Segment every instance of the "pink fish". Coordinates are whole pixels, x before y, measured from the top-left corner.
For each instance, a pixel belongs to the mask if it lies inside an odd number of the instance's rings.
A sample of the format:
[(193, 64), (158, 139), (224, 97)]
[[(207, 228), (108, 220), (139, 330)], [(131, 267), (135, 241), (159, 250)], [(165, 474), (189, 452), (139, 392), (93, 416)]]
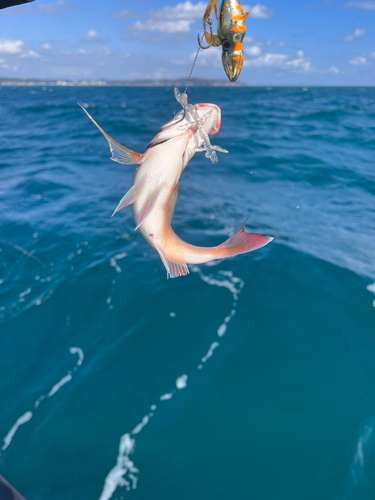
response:
[(121, 145), (107, 135), (83, 107), (85, 112), (107, 139), (112, 155), (112, 160), (125, 164), (137, 164), (131, 188), (120, 201), (114, 213), (130, 205), (135, 223), (144, 238), (158, 253), (167, 271), (167, 277), (173, 278), (189, 274), (188, 264), (199, 264), (234, 256), (258, 249), (270, 242), (273, 238), (258, 234), (245, 233), (244, 223), (230, 238), (220, 245), (213, 247), (198, 247), (185, 242), (177, 236), (171, 227), (171, 223), (177, 199), (179, 178), (195, 152), (210, 149), (210, 154), (215, 154), (212, 150), (225, 151), (218, 147), (209, 145), (208, 135), (214, 135), (219, 131), (221, 122), (221, 112), (219, 107), (213, 104), (201, 103), (193, 106), (188, 105), (169, 122), (163, 126), (148, 146), (144, 154), (137, 153)]

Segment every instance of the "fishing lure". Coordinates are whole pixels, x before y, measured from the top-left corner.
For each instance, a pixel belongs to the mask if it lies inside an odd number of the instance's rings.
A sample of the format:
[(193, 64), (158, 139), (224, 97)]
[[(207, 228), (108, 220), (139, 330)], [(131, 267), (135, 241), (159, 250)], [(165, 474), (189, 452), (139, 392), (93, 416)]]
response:
[[(202, 49), (207, 49), (212, 46), (222, 46), (222, 63), (226, 74), (231, 82), (235, 82), (238, 78), (242, 69), (244, 57), (242, 46), (243, 39), (246, 33), (246, 27), (245, 22), (250, 12), (244, 11), (238, 0), (222, 0), (218, 18), (217, 11), (218, 0), (210, 0), (203, 18), (204, 36), (209, 46), (203, 46), (198, 34), (198, 43)], [(217, 20), (217, 35), (212, 34), (212, 23), (210, 15), (213, 9)], [(205, 30), (208, 22), (210, 29), (210, 34)]]

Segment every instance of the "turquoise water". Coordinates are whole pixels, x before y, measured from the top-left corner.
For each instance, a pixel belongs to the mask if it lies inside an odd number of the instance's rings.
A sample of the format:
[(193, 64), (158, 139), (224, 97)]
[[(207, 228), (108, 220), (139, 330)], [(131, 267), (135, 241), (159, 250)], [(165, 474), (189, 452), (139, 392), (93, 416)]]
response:
[(0, 208), (2, 213), (0, 240), (0, 402), (0, 472), (29, 500), (100, 500), (127, 498), (137, 500), (326, 500), (369, 500), (375, 497), (375, 336), (375, 260), (375, 89), (363, 88), (190, 88), (190, 102), (213, 102), (222, 108), (222, 128), (212, 142), (230, 151), (215, 166), (198, 153), (182, 175), (173, 226), (178, 235), (189, 242), (207, 247), (221, 243), (247, 218), (247, 230), (275, 236), (273, 243), (255, 252), (209, 265), (192, 266), (190, 276), (168, 281), (161, 260), (134, 229), (130, 208), (109, 217), (131, 183), (134, 168), (110, 162), (107, 143), (75, 103), (82, 102), (107, 133), (123, 144), (140, 153), (178, 107), (171, 89), (91, 88), (1, 88), (0, 93)]

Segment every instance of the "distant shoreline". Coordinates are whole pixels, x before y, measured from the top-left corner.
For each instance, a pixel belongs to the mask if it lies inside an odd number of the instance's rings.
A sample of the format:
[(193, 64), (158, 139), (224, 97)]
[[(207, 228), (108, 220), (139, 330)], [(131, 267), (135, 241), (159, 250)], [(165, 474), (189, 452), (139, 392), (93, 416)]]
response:
[[(133, 81), (91, 80), (67, 80), (61, 79), (55, 80), (43, 79), (22, 79), (0, 78), (0, 86), (20, 86), (24, 87), (35, 86), (52, 87), (56, 86), (61, 87), (166, 87), (175, 86), (184, 88), (186, 84), (186, 79), (177, 79), (169, 80), (165, 79), (159, 80), (137, 80)], [(239, 83), (234, 84), (225, 80), (214, 80), (194, 78), (190, 80), (190, 86), (211, 87), (247, 87), (247, 84)]]
[[(0, 78), (0, 87), (91, 87), (95, 88), (102, 87), (109, 88), (113, 87), (134, 88), (151, 88), (174, 87), (185, 88), (186, 83), (186, 79), (164, 80), (137, 80), (133, 81), (97, 80), (66, 80), (60, 79), (56, 80)], [(194, 78), (190, 80), (189, 86), (194, 87), (217, 87), (240, 88), (263, 88), (267, 89), (282, 88), (300, 88), (304, 89), (313, 88), (375, 88), (375, 85), (319, 85), (315, 84), (285, 85), (260, 85), (251, 85), (239, 82), (234, 83), (224, 80), (214, 80)]]

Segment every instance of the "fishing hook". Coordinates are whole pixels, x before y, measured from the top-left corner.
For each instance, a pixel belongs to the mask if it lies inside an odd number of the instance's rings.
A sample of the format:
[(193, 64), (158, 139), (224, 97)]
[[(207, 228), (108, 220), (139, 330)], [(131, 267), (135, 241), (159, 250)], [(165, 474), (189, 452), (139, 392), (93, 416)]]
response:
[[(211, 47), (213, 43), (213, 37), (212, 20), (210, 16), (209, 16), (207, 20), (210, 30), (210, 35), (211, 37), (209, 45), (205, 46), (202, 45), (202, 42), (205, 35), (203, 34), (202, 38), (200, 40), (199, 33), (198, 34), (198, 44), (201, 49), (205, 50)], [(204, 29), (205, 31), (205, 26)]]

